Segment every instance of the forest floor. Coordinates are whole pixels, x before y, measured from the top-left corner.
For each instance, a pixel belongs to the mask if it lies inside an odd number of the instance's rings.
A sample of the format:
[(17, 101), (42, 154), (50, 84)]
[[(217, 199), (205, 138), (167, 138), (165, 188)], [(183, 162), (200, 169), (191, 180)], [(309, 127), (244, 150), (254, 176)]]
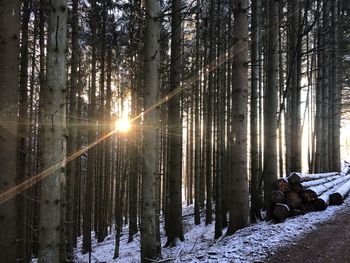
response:
[(350, 262), (350, 253), (349, 249), (350, 239), (350, 208), (348, 205), (341, 213), (329, 220), (317, 225), (317, 230), (311, 232), (307, 234), (291, 246), (282, 247), (273, 255), (265, 262), (271, 263), (286, 262), (310, 262), (314, 263), (333, 262)]
[[(184, 216), (183, 221), (185, 236), (185, 241), (178, 243), (176, 247), (162, 249), (163, 260), (170, 259), (165, 262), (218, 262), (222, 263), (229, 262), (295, 262), (350, 262), (350, 253), (346, 254), (346, 249), (350, 241), (350, 220), (348, 220), (350, 213), (350, 197), (340, 206), (331, 206), (326, 211), (309, 213), (305, 215), (287, 219), (284, 223), (274, 224), (267, 222), (260, 222), (238, 231), (232, 236), (224, 236), (215, 241), (214, 236), (214, 224), (205, 226), (202, 219), (202, 225), (193, 225), (193, 206), (184, 207), (183, 212)], [(132, 263), (140, 262), (140, 249), (139, 234), (135, 235), (133, 242), (127, 243), (128, 234), (128, 228), (124, 227), (120, 247), (120, 257), (113, 261), (114, 247), (114, 233), (107, 237), (105, 241), (99, 244), (94, 239), (93, 243), (92, 262), (113, 262)], [(77, 262), (88, 262), (88, 255), (82, 255), (78, 249), (75, 255)], [(166, 243), (166, 238), (162, 230), (162, 245)], [(81, 236), (78, 241), (78, 248), (83, 244)]]

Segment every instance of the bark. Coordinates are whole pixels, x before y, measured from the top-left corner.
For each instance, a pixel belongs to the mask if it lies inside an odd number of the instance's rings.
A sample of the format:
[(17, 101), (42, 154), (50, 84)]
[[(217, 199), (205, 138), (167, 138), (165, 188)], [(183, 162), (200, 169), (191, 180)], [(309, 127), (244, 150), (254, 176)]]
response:
[(43, 133), (41, 136), (43, 171), (52, 165), (61, 162), (61, 169), (55, 171), (42, 181), (39, 233), (39, 249), (38, 262), (60, 262), (65, 260), (65, 242), (64, 238), (65, 234), (65, 226), (64, 222), (65, 216), (65, 163), (61, 161), (66, 155), (66, 120), (65, 116), (66, 76), (66, 62), (65, 57), (67, 34), (67, 0), (52, 0), (50, 6), (47, 52), (47, 60), (46, 85), (43, 92), (43, 102), (41, 112), (41, 124), (43, 127)]
[[(93, 197), (94, 181), (96, 165), (96, 150), (94, 147), (88, 150), (87, 171), (86, 185), (85, 194), (85, 201), (83, 219), (83, 246), (82, 244), (83, 253), (91, 252), (91, 240), (92, 218)], [(91, 51), (91, 86), (90, 90), (89, 117), (91, 119), (89, 128), (88, 133), (88, 143), (90, 144), (96, 141), (96, 113), (95, 115), (96, 108), (96, 0), (91, 0), (90, 28), (92, 36)]]
[[(1, 193), (15, 186), (17, 173), (16, 167), (17, 163), (17, 132), (18, 122), (17, 124), (18, 101), (19, 69), (18, 69), (20, 29), (20, 0), (10, 1), (1, 0), (0, 3), (0, 62), (0, 89), (2, 93), (0, 97), (0, 119), (2, 124), (0, 126), (0, 145), (2, 150), (0, 153), (0, 170), (1, 174), (0, 185), (0, 191)], [(5, 262), (16, 262), (17, 257), (16, 254), (17, 237), (16, 228), (16, 200), (13, 198), (0, 206), (0, 229), (2, 236), (0, 242), (1, 260)]]
[[(21, 30), (20, 69), (19, 96), (19, 106), (18, 129), (19, 138), (18, 139), (18, 168), (17, 181), (20, 182), (24, 181), (28, 175), (28, 162), (29, 152), (28, 145), (29, 134), (28, 95), (28, 53), (29, 47), (28, 42), (29, 20), (31, 12), (31, 1), (27, 0), (23, 2), (23, 14)], [(25, 227), (27, 222), (25, 222), (26, 217), (25, 212), (29, 209), (28, 204), (29, 204), (21, 194), (16, 197), (17, 207), (17, 232), (18, 246), (17, 257), (26, 261), (28, 261), (31, 255), (25, 254), (25, 247), (28, 245), (24, 242), (30, 237), (25, 235)]]
[(288, 75), (290, 75), (288, 83), (287, 89), (289, 89), (290, 99), (290, 113), (289, 111), (291, 121), (290, 140), (291, 151), (290, 152), (290, 171), (301, 171), (301, 139), (300, 106), (300, 85), (301, 49), (299, 33), (300, 23), (299, 1), (288, 0), (288, 11), (290, 15), (288, 17), (288, 22), (289, 56), (289, 66)]
[(328, 49), (329, 49), (329, 15), (330, 1), (323, 1), (323, 18), (322, 33), (321, 37), (322, 41), (322, 63), (321, 67), (322, 73), (322, 130), (322, 142), (321, 140), (322, 146), (322, 172), (328, 172), (330, 167), (329, 166), (329, 121), (330, 121), (329, 114), (330, 105), (329, 104), (329, 96), (330, 92), (329, 81), (330, 76), (329, 75), (329, 62), (330, 58)]
[(209, 71), (208, 84), (205, 96), (206, 112), (205, 111), (206, 116), (204, 116), (205, 120), (205, 158), (206, 198), (206, 214), (205, 225), (210, 224), (212, 220), (212, 201), (211, 203), (212, 195), (212, 173), (213, 169), (212, 160), (212, 152), (213, 142), (212, 138), (213, 114), (213, 105), (214, 81), (214, 70), (210, 67), (215, 67), (214, 63), (215, 61), (215, 44), (216, 40), (215, 33), (215, 18), (216, 1), (210, 1), (209, 11), (210, 15), (209, 26)]
[(234, 3), (234, 17), (235, 19), (233, 33), (235, 37), (235, 46), (238, 52), (234, 59), (232, 73), (233, 87), (231, 116), (232, 114), (232, 132), (230, 136), (230, 141), (232, 148), (232, 156), (230, 160), (231, 171), (234, 171), (230, 179), (230, 197), (229, 212), (230, 218), (227, 233), (229, 235), (246, 226), (248, 222), (249, 208), (248, 183), (247, 164), (247, 118), (248, 90), (248, 41), (247, 37), (248, 33), (248, 16), (247, 18), (248, 1), (244, 0), (236, 0)]
[[(154, 109), (144, 114), (143, 147), (143, 168), (142, 187), (141, 210), (141, 262), (151, 262), (159, 257), (158, 250), (156, 232), (160, 225), (156, 225), (156, 210), (156, 191), (155, 187), (156, 157), (156, 150), (155, 133), (151, 132), (148, 127), (152, 127), (153, 130), (157, 125), (157, 111)], [(145, 57), (144, 74), (145, 78), (144, 83), (145, 90), (144, 95), (144, 108), (147, 109), (155, 104), (157, 97), (157, 93), (159, 86), (159, 58), (160, 48), (159, 44), (160, 32), (159, 18), (160, 8), (157, 0), (145, 0), (146, 14), (146, 24), (144, 44)]]
[(278, 190), (274, 190), (271, 194), (271, 202), (274, 203), (286, 203), (286, 198), (283, 192)]
[(274, 218), (275, 216), (278, 220), (282, 221), (289, 217), (291, 213), (291, 211), (287, 204), (276, 204), (273, 211)]
[(340, 46), (342, 42), (343, 22), (340, 17), (340, 13), (342, 9), (343, 0), (335, 1), (331, 2), (335, 6), (333, 14), (334, 18), (332, 25), (332, 32), (334, 32), (334, 45), (333, 50), (335, 50), (333, 54), (334, 64), (333, 62), (334, 77), (334, 85), (332, 91), (332, 130), (333, 134), (332, 138), (332, 170), (336, 171), (340, 169), (340, 162), (341, 158), (340, 151), (340, 142), (341, 102), (341, 86), (340, 88), (342, 62), (340, 52)]
[(175, 243), (177, 238), (183, 241), (184, 239), (182, 224), (182, 125), (180, 105), (180, 94), (176, 91), (181, 85), (181, 43), (181, 0), (172, 0), (171, 45), (171, 54), (170, 77), (170, 92), (175, 94), (170, 100), (168, 112), (169, 130), (169, 188), (168, 221), (169, 229), (167, 229), (168, 240), (167, 241), (167, 246)]
[(263, 172), (264, 184), (264, 196), (265, 208), (270, 207), (270, 196), (272, 189), (273, 183), (276, 179), (277, 173), (277, 144), (276, 146), (277, 138), (277, 109), (278, 75), (278, 1), (274, 0), (269, 0), (268, 5), (268, 27), (270, 30), (268, 31), (267, 48), (267, 74), (266, 78), (267, 86), (266, 95), (264, 122), (264, 168)]
[(350, 179), (350, 175), (346, 175), (348, 176), (341, 177), (335, 180), (324, 184), (311, 187), (306, 190), (301, 194), (303, 198), (306, 202), (309, 202), (317, 200), (318, 195), (319, 196), (330, 189), (333, 188), (339, 184), (346, 181)]
[(251, 203), (250, 216), (251, 220), (261, 219), (260, 211), (262, 207), (262, 194), (260, 172), (258, 136), (258, 93), (260, 73), (259, 71), (260, 67), (260, 53), (259, 46), (260, 36), (259, 32), (260, 22), (260, 18), (261, 0), (252, 0), (252, 7), (251, 28), (252, 32), (251, 41), (251, 66), (251, 94), (250, 137), (250, 142), (251, 156), (250, 160), (251, 164)]
[(286, 192), (291, 190), (291, 186), (288, 181), (287, 178), (283, 177), (285, 178), (280, 178), (275, 181), (275, 189), (279, 190), (283, 192)]
[[(197, 81), (195, 88), (195, 158), (195, 170), (194, 181), (195, 179), (194, 188), (194, 222), (196, 225), (200, 224), (200, 205), (199, 201), (200, 195), (201, 163), (201, 133), (200, 110), (200, 95), (201, 81)], [(200, 12), (200, 0), (197, 0), (196, 21), (196, 72), (199, 72), (200, 68), (199, 45), (200, 37), (199, 32), (200, 24), (199, 20)]]
[[(69, 136), (67, 140), (67, 152), (69, 156), (76, 151), (77, 147), (77, 96), (79, 56), (79, 51), (78, 36), (79, 32), (78, 4), (78, 0), (73, 0), (72, 5), (72, 20), (71, 24), (72, 30), (72, 45), (71, 68), (69, 100), (69, 115), (67, 119)], [(67, 164), (67, 211), (66, 215), (67, 243), (67, 259), (70, 263), (74, 258), (74, 253), (73, 249), (75, 241), (74, 229), (75, 225), (74, 219), (75, 201), (74, 191), (75, 192), (76, 162), (76, 158)]]
[(331, 204), (340, 205), (343, 201), (348, 195), (350, 191), (350, 181), (348, 181), (342, 185), (335, 190), (335, 192), (329, 195), (330, 203)]
[(296, 172), (292, 172), (288, 177), (288, 179), (289, 183), (293, 184), (298, 183), (310, 181), (317, 180), (324, 178), (326, 178), (339, 175), (335, 172), (328, 173), (310, 174), (305, 174)]
[(296, 192), (292, 191), (286, 193), (286, 197), (287, 203), (291, 208), (299, 208), (303, 201), (301, 196)]

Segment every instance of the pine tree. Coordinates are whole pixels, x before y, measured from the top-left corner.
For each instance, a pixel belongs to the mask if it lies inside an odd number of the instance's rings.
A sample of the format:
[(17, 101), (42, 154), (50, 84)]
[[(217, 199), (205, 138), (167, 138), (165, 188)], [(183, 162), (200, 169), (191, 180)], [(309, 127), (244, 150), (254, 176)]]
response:
[(226, 234), (231, 235), (248, 224), (249, 205), (248, 186), (247, 161), (247, 126), (248, 118), (247, 114), (248, 94), (248, 41), (247, 37), (248, 33), (248, 0), (234, 0), (234, 30), (233, 28), (235, 50), (238, 50), (233, 59), (232, 76), (232, 107), (231, 111), (232, 119), (232, 132), (230, 135), (230, 141), (232, 149), (232, 155), (230, 158), (230, 168), (232, 172), (229, 186), (230, 194), (229, 214), (230, 216), (229, 225)]
[(43, 158), (43, 169), (47, 169), (53, 165), (61, 162), (61, 169), (56, 170), (42, 181), (39, 235), (39, 262), (60, 262), (65, 260), (65, 244), (66, 240), (63, 238), (65, 234), (64, 218), (65, 204), (65, 165), (62, 161), (66, 154), (66, 121), (65, 117), (66, 71), (66, 61), (65, 57), (67, 33), (67, 0), (53, 0), (50, 5), (47, 53), (47, 63), (46, 84), (43, 93), (41, 113), (41, 124), (43, 128), (43, 132), (41, 135)]
[[(156, 162), (156, 136), (153, 129), (157, 126), (157, 110), (154, 109), (145, 113), (144, 117), (143, 142), (143, 171), (142, 178), (141, 209), (141, 225), (140, 229), (141, 235), (141, 258), (142, 262), (151, 262), (159, 257), (156, 233), (159, 227), (156, 223), (156, 208), (155, 172), (157, 171)], [(160, 48), (159, 44), (160, 38), (160, 29), (159, 20), (160, 8), (157, 0), (145, 0), (146, 14), (146, 23), (144, 44), (145, 54), (144, 76), (148, 76), (144, 78), (144, 109), (148, 109), (155, 105), (157, 97), (157, 91), (159, 87), (159, 54)]]
[[(12, 1), (0, 1), (0, 62), (0, 87), (2, 94), (0, 97), (0, 118), (2, 125), (0, 125), (0, 145), (2, 150), (0, 153), (0, 170), (1, 174), (0, 185), (0, 192), (5, 191), (15, 186), (17, 173), (17, 129), (18, 125), (17, 121), (18, 103), (19, 68), (18, 61), (19, 57), (20, 23), (20, 0)], [(1, 259), (4, 262), (16, 262), (17, 256), (17, 252), (20, 253), (16, 248), (17, 244), (16, 217), (16, 200), (12, 199), (0, 205), (0, 219), (1, 217), (0, 229), (2, 236), (0, 241)], [(19, 240), (19, 243), (24, 240)]]

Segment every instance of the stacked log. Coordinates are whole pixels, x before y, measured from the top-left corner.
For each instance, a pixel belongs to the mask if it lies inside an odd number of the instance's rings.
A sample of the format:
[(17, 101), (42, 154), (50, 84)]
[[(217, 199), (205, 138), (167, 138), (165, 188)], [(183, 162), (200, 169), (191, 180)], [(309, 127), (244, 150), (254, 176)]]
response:
[(349, 195), (350, 189), (350, 181), (347, 181), (347, 182), (336, 189), (329, 195), (329, 200), (331, 204), (333, 204), (338, 205), (342, 203), (345, 198)]
[(318, 211), (325, 210), (328, 206), (333, 204), (337, 205), (342, 203), (345, 198), (350, 194), (350, 164), (345, 163), (344, 169), (339, 173), (335, 172), (314, 174), (306, 174), (295, 172), (291, 173), (288, 177), (280, 178), (275, 182), (275, 189), (271, 194), (271, 201), (273, 205), (271, 209), (272, 217), (279, 222), (284, 221), (286, 218), (303, 214), (313, 211)]

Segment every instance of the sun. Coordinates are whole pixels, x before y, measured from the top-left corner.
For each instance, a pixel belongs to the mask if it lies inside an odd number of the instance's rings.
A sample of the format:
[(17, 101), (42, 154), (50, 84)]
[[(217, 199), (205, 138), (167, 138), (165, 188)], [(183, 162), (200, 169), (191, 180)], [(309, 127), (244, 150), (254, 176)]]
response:
[(125, 118), (123, 118), (116, 121), (116, 130), (120, 131), (121, 132), (127, 132), (129, 131), (131, 127), (131, 123), (130, 123), (129, 119)]

